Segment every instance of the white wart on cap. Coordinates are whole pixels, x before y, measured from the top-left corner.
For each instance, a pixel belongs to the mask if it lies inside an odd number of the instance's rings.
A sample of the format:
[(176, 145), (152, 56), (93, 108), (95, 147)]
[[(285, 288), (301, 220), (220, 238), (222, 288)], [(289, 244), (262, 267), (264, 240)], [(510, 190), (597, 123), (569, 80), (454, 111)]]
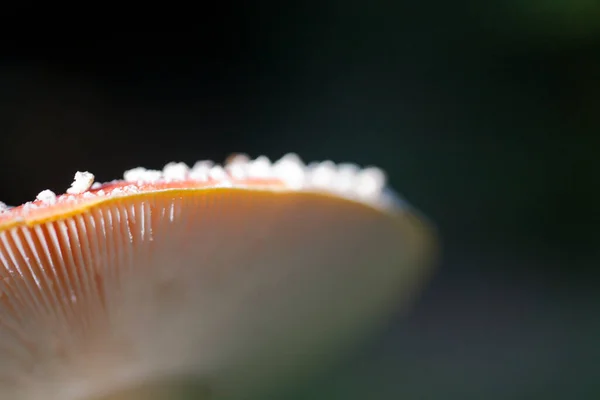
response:
[(429, 228), (388, 190), (381, 170), (327, 162), (304, 165), (296, 155), (289, 155), (272, 164), (265, 156), (253, 160), (238, 154), (221, 166), (203, 160), (190, 168), (182, 163), (170, 163), (161, 171), (138, 168), (125, 172), (123, 180), (94, 185), (92, 173), (78, 173), (72, 187), (62, 196), (43, 190), (35, 201), (14, 208), (2, 207), (0, 211), (0, 399), (71, 400), (92, 399), (173, 377), (190, 377), (206, 384), (213, 398), (230, 398), (276, 377), (284, 377), (322, 360), (362, 335), (414, 293), (425, 274), (432, 245)]

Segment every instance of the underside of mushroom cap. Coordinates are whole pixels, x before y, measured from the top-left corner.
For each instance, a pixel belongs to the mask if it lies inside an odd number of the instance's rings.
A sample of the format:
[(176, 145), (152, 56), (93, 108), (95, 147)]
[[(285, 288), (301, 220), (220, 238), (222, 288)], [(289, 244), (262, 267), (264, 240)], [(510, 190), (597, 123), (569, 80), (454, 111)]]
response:
[(432, 244), (429, 227), (388, 190), (381, 170), (328, 162), (306, 165), (291, 154), (272, 164), (264, 156), (253, 160), (238, 154), (222, 166), (203, 161), (190, 168), (181, 163), (170, 163), (161, 172), (139, 168), (125, 172), (123, 180), (94, 185), (91, 173), (79, 173), (68, 193), (58, 196), (44, 190), (33, 203), (0, 211), (0, 398), (77, 400), (94, 398), (145, 382), (172, 376), (193, 376), (207, 383), (216, 398), (244, 390), (255, 383), (318, 360), (346, 341), (359, 336), (417, 290), (425, 271)]

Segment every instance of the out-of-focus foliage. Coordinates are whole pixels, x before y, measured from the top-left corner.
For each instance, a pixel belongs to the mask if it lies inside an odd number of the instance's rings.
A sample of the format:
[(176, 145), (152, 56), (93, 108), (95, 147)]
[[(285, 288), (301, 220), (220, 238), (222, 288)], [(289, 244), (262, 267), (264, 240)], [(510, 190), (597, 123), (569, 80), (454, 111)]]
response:
[(511, 35), (516, 39), (526, 41), (541, 41), (570, 42), (584, 40), (592, 40), (600, 34), (600, 3), (596, 0), (505, 0), (502, 1), (477, 2), (475, 7), (477, 17), (481, 18), (484, 23), (495, 29)]

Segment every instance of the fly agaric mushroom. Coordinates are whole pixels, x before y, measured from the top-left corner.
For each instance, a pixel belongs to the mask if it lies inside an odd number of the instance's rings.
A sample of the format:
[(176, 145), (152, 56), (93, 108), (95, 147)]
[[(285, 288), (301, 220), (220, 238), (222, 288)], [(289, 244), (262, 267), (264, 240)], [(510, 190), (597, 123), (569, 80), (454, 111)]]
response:
[(381, 170), (327, 162), (305, 165), (296, 155), (288, 155), (273, 164), (265, 156), (253, 160), (238, 154), (221, 166), (199, 161), (192, 169), (181, 163), (168, 163), (161, 172), (139, 168), (125, 172), (123, 180), (93, 185), (94, 175), (78, 172), (70, 189), (58, 196), (45, 189), (35, 201), (13, 208), (3, 206), (0, 212), (0, 399), (49, 400), (77, 400), (102, 398), (159, 398), (161, 391), (135, 388), (176, 377), (191, 377), (207, 384), (213, 398), (227, 398), (270, 377), (281, 377), (323, 360), (363, 334), (414, 293), (425, 274), (432, 243), (429, 227), (387, 188)]

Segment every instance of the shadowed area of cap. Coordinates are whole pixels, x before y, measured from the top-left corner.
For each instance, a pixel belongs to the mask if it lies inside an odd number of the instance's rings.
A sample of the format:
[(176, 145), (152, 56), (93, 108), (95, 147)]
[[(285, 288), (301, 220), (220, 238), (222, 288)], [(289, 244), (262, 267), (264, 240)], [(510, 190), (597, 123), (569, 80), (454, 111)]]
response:
[(288, 190), (276, 183), (264, 183), (242, 187), (219, 187), (170, 184), (112, 196), (108, 194), (71, 202), (56, 203), (31, 211), (12, 210), (0, 222), (0, 392), (3, 398), (65, 400), (92, 399), (170, 377), (194, 377), (210, 388), (211, 398), (234, 396), (276, 376), (286, 376), (311, 365), (361, 336), (399, 305), (412, 297), (426, 273), (433, 244), (430, 228), (406, 208), (388, 205), (382, 207), (321, 191)]

